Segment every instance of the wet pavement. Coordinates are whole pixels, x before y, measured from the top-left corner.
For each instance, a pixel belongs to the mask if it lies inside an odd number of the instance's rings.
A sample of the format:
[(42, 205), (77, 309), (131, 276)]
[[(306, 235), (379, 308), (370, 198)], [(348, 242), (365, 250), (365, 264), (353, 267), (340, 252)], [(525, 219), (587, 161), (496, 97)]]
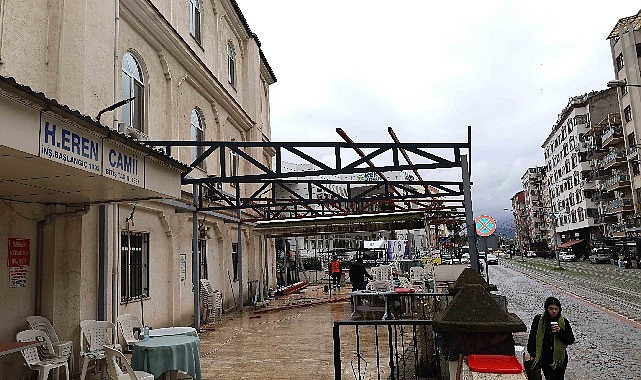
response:
[[(200, 332), (201, 344), (201, 371), (203, 380), (216, 379), (259, 379), (263, 380), (278, 379), (334, 379), (332, 330), (334, 321), (351, 319), (352, 308), (348, 294), (352, 287), (348, 284), (337, 291), (325, 292), (323, 285), (311, 285), (297, 293), (274, 298), (266, 307), (246, 307), (243, 312), (235, 311), (224, 314), (222, 323), (205, 324)], [(436, 266), (434, 275), (438, 283), (446, 284), (455, 280), (467, 265)], [(352, 361), (353, 352), (346, 352), (342, 360), (345, 364)]]
[(247, 307), (241, 312), (236, 311), (224, 314), (222, 323), (204, 325), (201, 334), (201, 371), (203, 379), (303, 379), (307, 378), (320, 379), (334, 379), (332, 330), (334, 320), (350, 320), (351, 306), (347, 293), (351, 290), (344, 287), (336, 293), (325, 293), (321, 285), (311, 285), (296, 294), (279, 297), (271, 301), (268, 306), (259, 308)]

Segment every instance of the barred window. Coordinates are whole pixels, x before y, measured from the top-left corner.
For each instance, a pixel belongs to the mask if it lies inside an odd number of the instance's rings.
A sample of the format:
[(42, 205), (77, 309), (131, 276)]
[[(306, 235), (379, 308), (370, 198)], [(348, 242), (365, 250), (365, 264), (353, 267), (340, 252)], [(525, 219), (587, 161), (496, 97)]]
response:
[(149, 234), (145, 233), (126, 231), (121, 232), (121, 301), (126, 302), (137, 299), (149, 297)]
[(236, 243), (232, 243), (232, 259), (233, 275), (233, 279), (234, 281), (238, 281), (238, 244)]
[(199, 238), (198, 243), (198, 248), (200, 259), (200, 279), (208, 279), (207, 258), (207, 241)]

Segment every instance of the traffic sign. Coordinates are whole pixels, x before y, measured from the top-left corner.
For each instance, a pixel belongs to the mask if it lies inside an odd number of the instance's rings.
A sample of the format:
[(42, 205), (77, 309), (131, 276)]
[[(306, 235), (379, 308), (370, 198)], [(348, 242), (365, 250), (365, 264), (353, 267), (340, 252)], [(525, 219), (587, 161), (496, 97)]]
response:
[(491, 235), (495, 232), (496, 228), (496, 223), (494, 219), (490, 216), (485, 215), (481, 215), (475, 219), (476, 231), (478, 235), (486, 237)]

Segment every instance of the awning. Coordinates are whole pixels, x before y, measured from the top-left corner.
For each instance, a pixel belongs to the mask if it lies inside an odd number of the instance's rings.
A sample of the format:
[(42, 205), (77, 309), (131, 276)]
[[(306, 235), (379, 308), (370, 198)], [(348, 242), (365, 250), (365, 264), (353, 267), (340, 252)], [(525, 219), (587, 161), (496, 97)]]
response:
[(560, 245), (559, 248), (567, 248), (572, 246), (583, 241), (583, 239), (580, 239), (576, 240), (571, 240)]

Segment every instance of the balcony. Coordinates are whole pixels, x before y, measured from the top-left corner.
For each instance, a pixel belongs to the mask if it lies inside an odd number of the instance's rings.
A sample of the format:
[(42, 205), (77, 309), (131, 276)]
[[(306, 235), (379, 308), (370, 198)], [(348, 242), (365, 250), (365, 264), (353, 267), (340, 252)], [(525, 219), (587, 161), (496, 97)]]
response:
[(623, 138), (623, 129), (620, 125), (615, 127), (611, 127), (606, 130), (603, 134), (601, 138), (602, 138), (602, 144), (604, 148), (610, 146), (612, 146), (621, 142)]
[(601, 159), (601, 166), (605, 169), (607, 169), (627, 164), (626, 163), (627, 161), (626, 149), (619, 149), (611, 152)]
[(631, 160), (636, 158), (639, 156), (638, 152), (639, 148), (637, 146), (633, 146), (627, 149), (627, 156), (628, 160)]
[(622, 188), (630, 186), (630, 177), (628, 174), (624, 174), (620, 173), (608, 178), (601, 183), (601, 189), (604, 190), (611, 191)]
[(592, 175), (594, 179), (602, 180), (612, 176), (612, 170), (610, 169), (598, 168), (593, 170)]
[(601, 147), (595, 146), (588, 148), (587, 155), (587, 159), (590, 160), (594, 160), (599, 159), (606, 155), (610, 151), (607, 149), (605, 149)]
[(592, 201), (595, 202), (600, 202), (607, 201), (611, 200), (615, 198), (615, 196), (614, 192), (602, 191), (595, 191), (591, 193), (590, 197), (587, 193), (584, 192), (587, 198), (589, 196)]
[(634, 207), (632, 198), (618, 198), (610, 201), (603, 207), (603, 211), (610, 214), (634, 211)]
[(618, 219), (616, 215), (601, 214), (594, 218), (594, 220), (596, 224), (611, 224), (615, 223), (619, 220)]

